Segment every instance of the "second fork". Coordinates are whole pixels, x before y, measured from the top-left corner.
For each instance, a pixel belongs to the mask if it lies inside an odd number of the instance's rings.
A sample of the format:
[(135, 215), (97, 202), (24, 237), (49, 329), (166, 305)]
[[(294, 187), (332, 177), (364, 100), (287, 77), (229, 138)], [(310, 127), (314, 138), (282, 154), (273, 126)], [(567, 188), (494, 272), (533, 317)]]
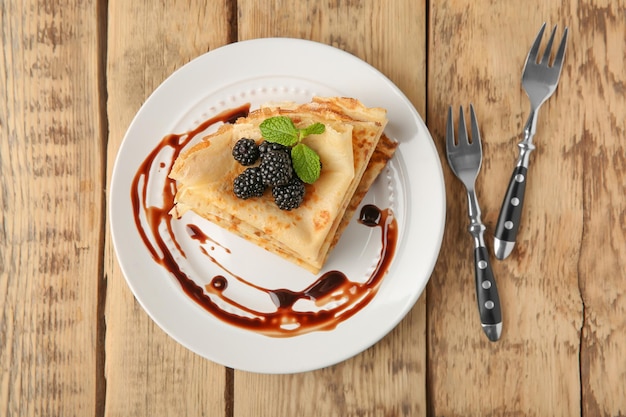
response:
[(568, 32), (566, 27), (556, 53), (553, 64), (549, 65), (551, 51), (556, 31), (556, 25), (553, 29), (541, 60), (537, 62), (540, 45), (546, 25), (544, 22), (528, 54), (522, 77), (522, 85), (527, 94), (531, 104), (531, 110), (524, 131), (524, 138), (518, 145), (520, 150), (516, 166), (511, 177), (502, 205), (495, 230), (494, 245), (495, 256), (499, 259), (505, 259), (512, 251), (515, 245), (523, 207), (529, 163), (530, 154), (535, 148), (533, 141), (537, 123), (537, 113), (542, 104), (554, 93), (558, 84), (564, 58)]

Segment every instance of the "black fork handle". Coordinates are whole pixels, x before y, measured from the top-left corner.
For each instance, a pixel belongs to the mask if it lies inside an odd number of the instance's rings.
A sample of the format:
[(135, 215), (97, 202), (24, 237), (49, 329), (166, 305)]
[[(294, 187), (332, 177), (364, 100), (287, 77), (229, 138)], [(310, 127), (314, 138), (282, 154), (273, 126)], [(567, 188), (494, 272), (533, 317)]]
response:
[(495, 231), (495, 256), (499, 259), (504, 259), (509, 256), (515, 245), (521, 219), (527, 180), (528, 169), (523, 166), (516, 166), (510, 179), (506, 193), (504, 197)]
[(479, 246), (474, 249), (474, 258), (476, 286), (476, 294), (481, 324), (486, 335), (492, 341), (496, 341), (500, 338), (502, 327), (502, 312), (496, 283), (489, 258), (487, 248), (483, 246)]

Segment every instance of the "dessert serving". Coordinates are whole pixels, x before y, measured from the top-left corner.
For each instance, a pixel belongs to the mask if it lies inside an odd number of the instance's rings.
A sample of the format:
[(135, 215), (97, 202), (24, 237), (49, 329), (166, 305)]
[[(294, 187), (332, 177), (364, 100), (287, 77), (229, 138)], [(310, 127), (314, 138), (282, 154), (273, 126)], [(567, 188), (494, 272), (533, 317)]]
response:
[[(137, 301), (159, 327), (188, 349), (212, 361), (235, 369), (267, 373), (289, 373), (318, 369), (351, 357), (377, 342), (405, 316), (425, 288), (439, 252), (445, 220), (445, 190), (439, 156), (426, 127), (413, 105), (389, 79), (353, 55), (329, 46), (296, 39), (259, 39), (234, 43), (199, 57), (175, 72), (146, 100), (129, 126), (116, 158), (110, 186), (111, 237), (125, 278)], [(302, 65), (313, 60), (325, 65)], [(242, 57), (255, 66), (242, 65)]]
[(315, 97), (310, 103), (300, 104), (291, 102), (265, 105), (232, 123), (227, 123), (178, 156), (168, 176), (177, 182), (172, 216), (179, 217), (189, 210), (214, 223), (314, 273), (318, 273), (370, 187), (396, 149), (397, 143), (382, 134), (388, 119), (383, 108), (368, 108), (356, 99)]

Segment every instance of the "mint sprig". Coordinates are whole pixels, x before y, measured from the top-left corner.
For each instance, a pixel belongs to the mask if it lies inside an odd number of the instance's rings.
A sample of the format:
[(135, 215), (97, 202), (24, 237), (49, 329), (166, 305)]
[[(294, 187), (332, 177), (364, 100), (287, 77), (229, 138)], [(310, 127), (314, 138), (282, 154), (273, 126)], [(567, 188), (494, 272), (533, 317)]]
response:
[(288, 147), (292, 147), (291, 152), (292, 164), (295, 171), (299, 178), (304, 182), (310, 184), (314, 183), (319, 177), (321, 172), (321, 162), (318, 154), (312, 149), (301, 141), (306, 137), (313, 134), (322, 134), (325, 130), (325, 125), (321, 123), (314, 123), (302, 129), (297, 128), (291, 119), (285, 116), (276, 116), (264, 120), (260, 125), (260, 129), (263, 136), (268, 142), (277, 143)]

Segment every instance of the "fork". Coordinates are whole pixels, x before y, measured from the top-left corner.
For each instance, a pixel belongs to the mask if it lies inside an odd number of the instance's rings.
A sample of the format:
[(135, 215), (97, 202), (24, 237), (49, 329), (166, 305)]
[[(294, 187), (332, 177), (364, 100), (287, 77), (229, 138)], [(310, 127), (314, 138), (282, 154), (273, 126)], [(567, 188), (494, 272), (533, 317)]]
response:
[(546, 23), (543, 23), (527, 57), (522, 77), (522, 85), (528, 96), (531, 104), (530, 113), (524, 129), (524, 138), (518, 145), (520, 150), (516, 165), (510, 180), (502, 205), (495, 230), (494, 249), (496, 258), (501, 259), (508, 257), (514, 248), (521, 218), (527, 179), (530, 153), (535, 149), (533, 138), (536, 132), (538, 110), (541, 106), (555, 91), (559, 81), (563, 63), (568, 34), (568, 28), (565, 29), (552, 65), (549, 65), (551, 51), (557, 26), (554, 26), (541, 60), (537, 62), (538, 54)]
[(470, 225), (468, 229), (474, 240), (474, 261), (476, 296), (482, 328), (489, 340), (496, 341), (500, 338), (502, 330), (501, 308), (497, 288), (483, 235), (486, 228), (481, 220), (481, 213), (475, 191), (475, 182), (482, 163), (482, 146), (476, 116), (473, 107), (470, 103), (471, 129), (471, 143), (468, 137), (463, 108), (460, 108), (458, 143), (455, 143), (452, 108), (451, 106), (448, 112), (446, 132), (446, 151), (448, 162), (453, 172), (465, 186), (468, 198)]

